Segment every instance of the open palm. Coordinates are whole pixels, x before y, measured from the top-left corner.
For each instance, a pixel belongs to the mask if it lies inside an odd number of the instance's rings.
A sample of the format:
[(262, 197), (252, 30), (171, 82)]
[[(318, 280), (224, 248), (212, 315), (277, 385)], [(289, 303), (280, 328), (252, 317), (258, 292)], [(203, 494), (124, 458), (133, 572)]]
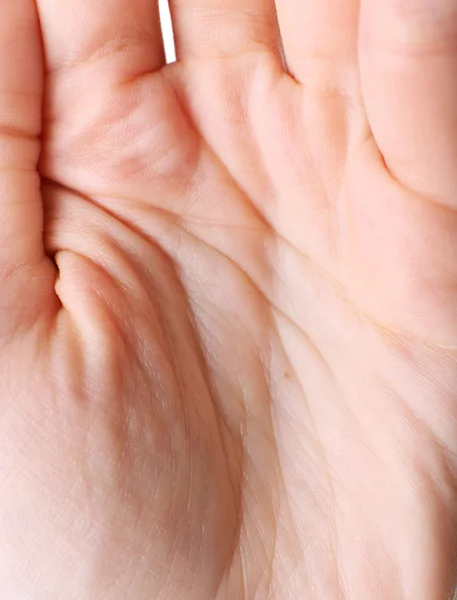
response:
[(449, 0), (258, 0), (171, 0), (178, 61), (165, 67), (155, 0), (2, 0), (0, 4), (0, 593), (1, 600), (291, 600), (442, 600), (452, 596), (456, 545), (457, 423), (457, 51), (457, 5)]

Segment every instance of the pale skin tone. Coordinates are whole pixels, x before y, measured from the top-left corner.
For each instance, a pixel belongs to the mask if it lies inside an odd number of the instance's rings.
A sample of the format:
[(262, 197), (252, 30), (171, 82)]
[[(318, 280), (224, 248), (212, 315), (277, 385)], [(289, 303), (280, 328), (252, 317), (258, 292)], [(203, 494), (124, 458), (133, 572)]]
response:
[(446, 0), (276, 0), (171, 0), (178, 61), (166, 67), (154, 0), (0, 0), (0, 597), (4, 600), (303, 600), (444, 600), (452, 596), (457, 514), (457, 3)]

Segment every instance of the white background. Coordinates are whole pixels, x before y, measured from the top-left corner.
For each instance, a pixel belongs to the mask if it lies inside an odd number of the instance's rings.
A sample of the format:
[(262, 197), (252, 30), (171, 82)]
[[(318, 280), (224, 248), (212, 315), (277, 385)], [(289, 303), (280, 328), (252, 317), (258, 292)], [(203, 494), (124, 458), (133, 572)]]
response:
[(164, 39), (167, 62), (173, 62), (175, 59), (175, 55), (173, 38), (171, 22), (169, 9), (168, 4), (168, 0), (159, 0), (159, 7), (161, 16), (163, 35)]

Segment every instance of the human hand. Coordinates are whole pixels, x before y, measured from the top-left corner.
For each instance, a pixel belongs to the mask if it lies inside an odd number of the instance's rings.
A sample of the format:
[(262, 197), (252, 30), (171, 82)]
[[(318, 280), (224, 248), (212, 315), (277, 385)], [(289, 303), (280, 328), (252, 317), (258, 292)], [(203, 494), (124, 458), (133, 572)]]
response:
[(457, 440), (457, 79), (457, 5), (449, 0), (276, 0), (255, 0), (172, 0), (178, 62), (165, 67), (157, 11), (152, 0), (1, 0), (0, 9), (0, 599), (4, 600), (292, 600), (442, 600), (452, 593), (455, 547)]

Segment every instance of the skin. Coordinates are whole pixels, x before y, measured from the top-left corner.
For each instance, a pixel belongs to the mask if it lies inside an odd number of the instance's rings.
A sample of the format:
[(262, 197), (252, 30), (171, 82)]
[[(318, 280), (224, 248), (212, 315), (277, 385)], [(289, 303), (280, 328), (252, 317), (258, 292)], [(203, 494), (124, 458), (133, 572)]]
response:
[(0, 0), (0, 597), (4, 600), (309, 600), (445, 600), (452, 597), (456, 551), (457, 413), (457, 5), (452, 0), (276, 0), (176, 0), (171, 1), (178, 61), (165, 67), (157, 12), (153, 0)]

